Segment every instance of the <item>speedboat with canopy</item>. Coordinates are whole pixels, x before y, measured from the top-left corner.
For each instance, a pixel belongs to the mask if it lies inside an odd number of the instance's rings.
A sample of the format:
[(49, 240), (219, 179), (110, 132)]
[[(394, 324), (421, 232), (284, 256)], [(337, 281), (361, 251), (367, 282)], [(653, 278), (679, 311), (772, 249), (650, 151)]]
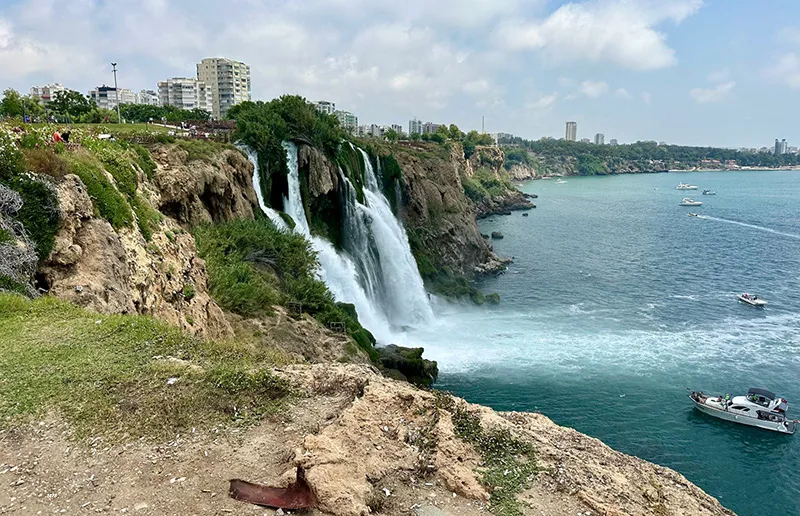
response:
[(799, 421), (786, 418), (789, 403), (783, 398), (777, 396), (771, 391), (761, 388), (750, 388), (747, 395), (730, 397), (730, 395), (709, 396), (701, 391), (692, 392), (689, 396), (698, 410), (714, 417), (732, 422), (760, 428), (786, 434), (793, 434)]

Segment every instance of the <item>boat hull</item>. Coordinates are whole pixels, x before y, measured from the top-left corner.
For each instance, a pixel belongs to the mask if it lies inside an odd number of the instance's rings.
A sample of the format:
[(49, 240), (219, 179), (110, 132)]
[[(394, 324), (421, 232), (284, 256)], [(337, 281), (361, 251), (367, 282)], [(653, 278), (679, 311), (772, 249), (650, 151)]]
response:
[(768, 302), (758, 299), (760, 300), (755, 300), (744, 298), (740, 296), (737, 296), (740, 302), (742, 302), (755, 307), (765, 307), (767, 303)]
[(696, 408), (702, 412), (714, 417), (728, 421), (791, 435), (795, 432), (796, 425), (793, 421), (779, 422), (774, 422), (747, 416), (736, 414), (709, 406), (690, 397)]

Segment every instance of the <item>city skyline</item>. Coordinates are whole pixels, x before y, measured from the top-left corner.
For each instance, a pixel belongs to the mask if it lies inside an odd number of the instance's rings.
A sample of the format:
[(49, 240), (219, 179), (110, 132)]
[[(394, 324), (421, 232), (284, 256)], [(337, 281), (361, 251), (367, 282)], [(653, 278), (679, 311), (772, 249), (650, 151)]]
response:
[(330, 98), (363, 120), (400, 122), (416, 117), (451, 122), (466, 130), (480, 130), (483, 115), (488, 133), (507, 131), (528, 139), (563, 136), (563, 120), (575, 120), (586, 137), (601, 132), (621, 141), (649, 140), (724, 147), (769, 146), (774, 139), (800, 140), (786, 105), (794, 105), (800, 88), (800, 22), (800, 4), (783, 0), (766, 9), (756, 3), (689, 0), (617, 0), (505, 2), (497, 4), (481, 1), (386, 5), (357, 0), (342, 4), (231, 1), (223, 5), (207, 1), (144, 2), (138, 9), (123, 12), (104, 2), (57, 3), (45, 0), (9, 0), (0, 7), (0, 68), (5, 71), (3, 85), (26, 93), (32, 85), (59, 83), (84, 93), (102, 84), (113, 84), (109, 62), (118, 62), (120, 88), (153, 90), (158, 81), (177, 76), (191, 76), (198, 61), (208, 55), (222, 55), (248, 63), (252, 67), (253, 99), (268, 100), (282, 94), (299, 94), (310, 100)]

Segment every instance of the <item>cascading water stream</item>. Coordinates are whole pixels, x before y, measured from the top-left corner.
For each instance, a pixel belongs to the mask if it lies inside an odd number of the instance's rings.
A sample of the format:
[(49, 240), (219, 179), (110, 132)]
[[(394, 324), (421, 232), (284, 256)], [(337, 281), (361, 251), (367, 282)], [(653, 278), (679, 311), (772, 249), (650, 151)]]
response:
[[(396, 333), (395, 328), (413, 326), (430, 320), (432, 312), (404, 230), (392, 213), (388, 202), (380, 191), (379, 183), (366, 153), (362, 149), (366, 171), (365, 204), (358, 201), (355, 188), (340, 170), (340, 176), (343, 186), (343, 230), (346, 253), (338, 252), (330, 242), (311, 234), (301, 195), (297, 146), (290, 142), (286, 142), (282, 144), (286, 152), (288, 171), (288, 192), (284, 199), (284, 210), (295, 222), (295, 231), (308, 238), (317, 254), (320, 267), (319, 276), (326, 284), (336, 300), (354, 305), (362, 325), (370, 331), (381, 344), (397, 342), (400, 336)], [(259, 173), (255, 154), (246, 149), (256, 168), (253, 179), (261, 208), (278, 227), (288, 228), (276, 211), (266, 206), (260, 190)]]
[(260, 185), (260, 174), (257, 154), (253, 150), (246, 146), (241, 145), (237, 147), (246, 153), (250, 162), (254, 165), (253, 184), (257, 197), (260, 208), (275, 225), (279, 229), (286, 231), (288, 231), (288, 226), (278, 213), (278, 212), (266, 205)]
[(368, 155), (364, 150), (358, 149), (364, 159), (366, 188), (363, 192), (367, 203), (358, 205), (359, 210), (365, 214), (380, 263), (375, 268), (380, 276), (380, 295), (390, 322), (399, 326), (412, 326), (429, 321), (432, 317), (432, 312), (416, 262), (411, 251), (407, 236), (404, 229), (394, 215), (388, 202), (381, 190), (375, 172)]

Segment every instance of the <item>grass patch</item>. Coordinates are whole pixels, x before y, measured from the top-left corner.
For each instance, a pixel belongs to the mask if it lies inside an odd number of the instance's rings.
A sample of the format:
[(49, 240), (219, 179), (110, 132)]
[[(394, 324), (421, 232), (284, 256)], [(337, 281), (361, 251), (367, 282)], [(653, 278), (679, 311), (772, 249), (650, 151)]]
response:
[(482, 427), (478, 415), (470, 412), (464, 404), (454, 406), (451, 416), (456, 436), (472, 445), (482, 458), (482, 463), (479, 470), (481, 481), (491, 492), (490, 510), (493, 514), (505, 516), (515, 516), (523, 514), (517, 495), (530, 487), (533, 477), (539, 470), (535, 460), (535, 451), (531, 444), (516, 439), (507, 429), (486, 429)]
[[(222, 423), (251, 423), (278, 409), (289, 388), (283, 381), (272, 375), (266, 350), (236, 343), (203, 341), (184, 334), (178, 329), (144, 316), (102, 316), (47, 296), (32, 302), (13, 294), (0, 294), (0, 416), (0, 426), (19, 424), (54, 410), (72, 424), (79, 437), (103, 433), (134, 437), (145, 435), (159, 437), (169, 436), (192, 427), (208, 427)], [(153, 357), (173, 357), (180, 360), (166, 360)], [(172, 385), (166, 384), (169, 378), (178, 378)]]
[(131, 227), (133, 223), (133, 215), (129, 205), (121, 194), (111, 183), (98, 163), (87, 156), (81, 156), (73, 155), (70, 160), (70, 171), (80, 177), (99, 215), (105, 219), (116, 229), (124, 227)]
[(138, 158), (138, 164), (148, 178), (152, 180), (157, 167), (151, 156), (149, 151), (141, 145), (135, 144), (131, 146)]
[(27, 291), (26, 286), (21, 283), (6, 275), (0, 273), (0, 292), (4, 291), (9, 292), (27, 295)]
[(36, 148), (25, 148), (21, 150), (23, 154), (27, 170), (39, 174), (48, 175), (59, 179), (68, 173), (68, 163), (58, 154), (54, 150), (47, 147), (42, 148), (38, 147)]
[(223, 150), (236, 150), (236, 147), (228, 144), (210, 141), (195, 140), (177, 139), (176, 145), (187, 152), (187, 161), (198, 161), (215, 162), (214, 158), (220, 154)]
[(0, 228), (0, 244), (11, 243), (16, 242), (16, 238), (10, 231)]

